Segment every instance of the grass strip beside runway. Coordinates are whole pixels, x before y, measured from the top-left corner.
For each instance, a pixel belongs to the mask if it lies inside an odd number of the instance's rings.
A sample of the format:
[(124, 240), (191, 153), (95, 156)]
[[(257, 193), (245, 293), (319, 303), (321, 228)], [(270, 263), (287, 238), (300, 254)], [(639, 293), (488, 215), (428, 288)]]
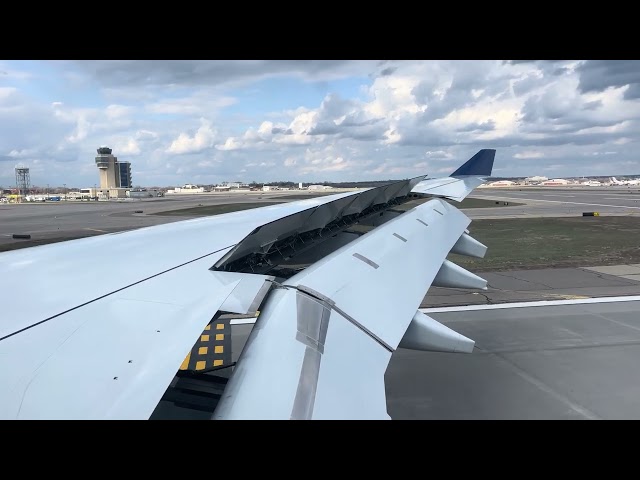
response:
[(482, 219), (472, 221), (469, 227), (470, 234), (489, 248), (484, 260), (451, 254), (449, 260), (475, 272), (479, 271), (612, 265), (640, 263), (640, 218), (636, 217), (614, 216), (608, 217), (594, 217), (524, 218), (508, 219)]

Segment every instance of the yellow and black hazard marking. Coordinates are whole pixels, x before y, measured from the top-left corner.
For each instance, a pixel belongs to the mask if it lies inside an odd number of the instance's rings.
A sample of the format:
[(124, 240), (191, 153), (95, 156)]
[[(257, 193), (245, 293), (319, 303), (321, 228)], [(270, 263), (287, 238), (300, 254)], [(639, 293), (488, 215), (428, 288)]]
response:
[(225, 366), (231, 364), (231, 328), (229, 319), (216, 319), (207, 325), (192, 349), (180, 366), (180, 370), (198, 371), (212, 368)]

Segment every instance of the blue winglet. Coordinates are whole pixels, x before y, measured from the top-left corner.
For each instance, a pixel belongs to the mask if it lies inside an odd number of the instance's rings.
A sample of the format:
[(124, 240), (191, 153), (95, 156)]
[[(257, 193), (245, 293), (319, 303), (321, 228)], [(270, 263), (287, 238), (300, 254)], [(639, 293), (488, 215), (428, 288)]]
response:
[(449, 177), (453, 177), (469, 175), (480, 176), (490, 176), (492, 171), (496, 149), (482, 149), (453, 173)]

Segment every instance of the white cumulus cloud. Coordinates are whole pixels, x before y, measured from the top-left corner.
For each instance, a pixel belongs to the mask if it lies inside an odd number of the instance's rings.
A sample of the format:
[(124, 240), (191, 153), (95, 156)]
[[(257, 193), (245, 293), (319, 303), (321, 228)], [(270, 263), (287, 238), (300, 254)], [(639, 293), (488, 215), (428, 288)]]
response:
[(215, 130), (211, 127), (211, 122), (205, 119), (201, 119), (201, 125), (192, 137), (187, 133), (180, 133), (178, 137), (171, 144), (167, 149), (167, 153), (175, 154), (196, 153), (210, 148), (214, 145), (216, 134)]

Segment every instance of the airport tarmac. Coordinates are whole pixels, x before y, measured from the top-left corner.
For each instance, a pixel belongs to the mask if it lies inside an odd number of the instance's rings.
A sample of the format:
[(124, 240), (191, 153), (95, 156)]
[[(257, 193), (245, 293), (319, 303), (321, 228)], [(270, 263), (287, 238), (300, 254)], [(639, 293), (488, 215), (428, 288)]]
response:
[(472, 354), (433, 353), (399, 349), (393, 355), (385, 376), (388, 412), (394, 419), (640, 419), (640, 383), (637, 378), (640, 356), (640, 296), (633, 301), (622, 302), (426, 313), (452, 329), (476, 341), (476, 348)]
[[(3, 244), (22, 242), (12, 238), (12, 234), (30, 234), (33, 239), (66, 238), (77, 238), (85, 236), (108, 233), (185, 220), (190, 217), (151, 215), (158, 212), (195, 207), (202, 205), (215, 205), (233, 203), (246, 203), (284, 201), (294, 201), (289, 197), (300, 198), (300, 192), (281, 192), (229, 194), (222, 193), (210, 195), (185, 195), (117, 202), (78, 201), (12, 204), (0, 204), (0, 248)], [(308, 198), (316, 196), (312, 192)]]
[(529, 187), (521, 189), (514, 187), (506, 188), (484, 188), (475, 190), (469, 197), (506, 202), (524, 203), (525, 205), (506, 208), (495, 208), (469, 209), (465, 211), (469, 218), (506, 218), (580, 216), (584, 212), (598, 212), (602, 215), (629, 215), (640, 216), (640, 189), (623, 187), (581, 187), (565, 188), (557, 187), (535, 188)]
[[(248, 203), (299, 200), (300, 191), (284, 192), (254, 192), (238, 194), (186, 195), (118, 202), (62, 202), (30, 203), (15, 205), (0, 204), (0, 245), (23, 242), (12, 238), (12, 234), (29, 234), (34, 239), (71, 238), (121, 231), (184, 220), (190, 217), (153, 215), (159, 212), (195, 207), (202, 205), (216, 205), (228, 203)], [(504, 202), (512, 201), (526, 204), (519, 206), (463, 209), (464, 213), (472, 219), (497, 218), (580, 216), (586, 211), (598, 211), (602, 215), (640, 215), (640, 190), (623, 187), (612, 187), (605, 190), (594, 187), (559, 189), (550, 187), (543, 189), (483, 189), (473, 192), (471, 197)], [(315, 194), (307, 193), (311, 199)]]
[[(388, 413), (395, 420), (428, 419), (640, 419), (640, 385), (637, 368), (640, 356), (640, 295), (602, 299), (555, 300), (543, 302), (422, 309), (426, 314), (476, 342), (472, 354), (440, 353), (398, 349), (393, 354), (385, 376)], [(232, 320), (232, 361), (237, 361), (252, 327), (243, 320)], [(183, 411), (183, 418), (210, 418), (206, 413)], [(225, 369), (223, 376), (228, 377), (231, 372)]]
[(545, 300), (578, 299), (627, 295), (640, 295), (640, 265), (615, 265), (606, 267), (564, 268), (545, 269), (517, 270), (479, 273), (478, 275), (488, 281), (487, 290), (431, 287), (421, 304), (421, 308), (438, 307), (457, 305), (481, 305)]

